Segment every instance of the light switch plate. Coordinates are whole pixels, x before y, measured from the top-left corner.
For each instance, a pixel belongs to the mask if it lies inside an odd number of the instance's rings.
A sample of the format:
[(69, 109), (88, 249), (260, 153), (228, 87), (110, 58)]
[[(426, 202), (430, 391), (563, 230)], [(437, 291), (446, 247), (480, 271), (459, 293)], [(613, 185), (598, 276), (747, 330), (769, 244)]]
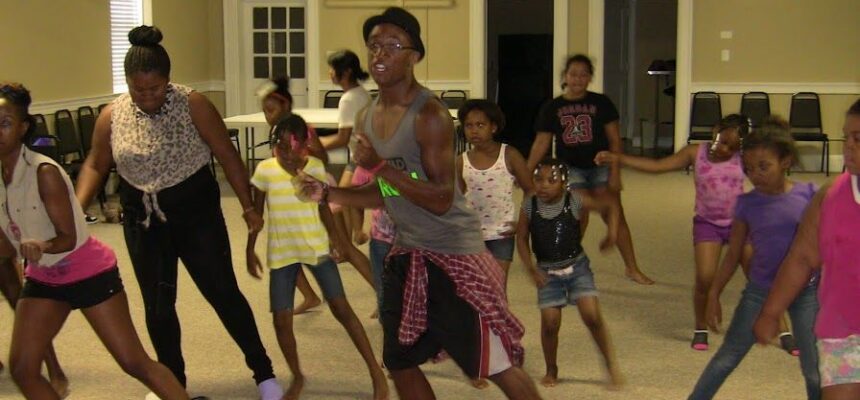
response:
[(732, 39), (733, 37), (733, 31), (729, 30), (725, 30), (720, 32), (720, 38), (723, 39)]
[(724, 50), (721, 50), (721, 61), (726, 62), (730, 61), (730, 50), (726, 49), (722, 49)]

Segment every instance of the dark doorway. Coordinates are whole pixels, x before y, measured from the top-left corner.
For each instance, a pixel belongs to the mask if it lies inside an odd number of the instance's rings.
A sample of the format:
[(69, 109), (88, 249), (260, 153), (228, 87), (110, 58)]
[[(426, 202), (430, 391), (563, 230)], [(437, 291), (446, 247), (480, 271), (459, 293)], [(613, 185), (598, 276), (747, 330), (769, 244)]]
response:
[(496, 101), (504, 113), (507, 121), (506, 127), (500, 134), (501, 140), (514, 146), (527, 158), (534, 138), (534, 122), (541, 105), (552, 97), (553, 12), (553, 0), (489, 0), (487, 11), (487, 67), (487, 90), (488, 98)]

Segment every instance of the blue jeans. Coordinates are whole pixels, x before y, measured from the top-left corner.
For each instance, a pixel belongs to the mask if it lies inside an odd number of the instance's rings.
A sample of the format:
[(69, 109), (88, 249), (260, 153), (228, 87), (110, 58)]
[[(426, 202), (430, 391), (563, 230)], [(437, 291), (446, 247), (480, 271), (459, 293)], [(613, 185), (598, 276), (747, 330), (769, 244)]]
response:
[(371, 239), (369, 245), (370, 261), (374, 286), (376, 290), (377, 302), (377, 308), (381, 307), (383, 292), (382, 276), (384, 268), (384, 264), (385, 258), (392, 248), (392, 244), (378, 239)]
[[(752, 328), (760, 312), (769, 291), (748, 282), (735, 312), (722, 344), (701, 375), (688, 399), (692, 400), (711, 399), (731, 372), (740, 364), (746, 354), (756, 342)], [(804, 289), (789, 307), (789, 312), (794, 334), (800, 353), (801, 371), (805, 380), (808, 400), (817, 400), (821, 397), (818, 367), (818, 355), (813, 328), (818, 308), (818, 303), (816, 295), (817, 286), (811, 286)]]

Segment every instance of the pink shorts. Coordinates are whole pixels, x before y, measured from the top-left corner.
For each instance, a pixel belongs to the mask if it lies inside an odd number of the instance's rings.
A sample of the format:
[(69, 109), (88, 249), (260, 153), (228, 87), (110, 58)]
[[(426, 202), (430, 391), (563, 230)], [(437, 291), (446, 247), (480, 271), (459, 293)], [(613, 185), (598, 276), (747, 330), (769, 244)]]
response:
[(718, 242), (722, 244), (727, 244), (729, 240), (730, 234), (731, 226), (720, 226), (712, 223), (699, 216), (695, 216), (693, 219), (693, 240), (694, 244), (701, 242)]

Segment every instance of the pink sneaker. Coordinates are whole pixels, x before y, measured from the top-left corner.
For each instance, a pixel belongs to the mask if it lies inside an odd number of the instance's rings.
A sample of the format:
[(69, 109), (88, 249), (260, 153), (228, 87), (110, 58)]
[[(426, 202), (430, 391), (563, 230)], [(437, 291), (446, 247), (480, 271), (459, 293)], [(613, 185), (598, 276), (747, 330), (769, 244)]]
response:
[(691, 348), (698, 351), (704, 351), (708, 350), (709, 346), (708, 341), (708, 330), (695, 330), (693, 338), (691, 344)]

